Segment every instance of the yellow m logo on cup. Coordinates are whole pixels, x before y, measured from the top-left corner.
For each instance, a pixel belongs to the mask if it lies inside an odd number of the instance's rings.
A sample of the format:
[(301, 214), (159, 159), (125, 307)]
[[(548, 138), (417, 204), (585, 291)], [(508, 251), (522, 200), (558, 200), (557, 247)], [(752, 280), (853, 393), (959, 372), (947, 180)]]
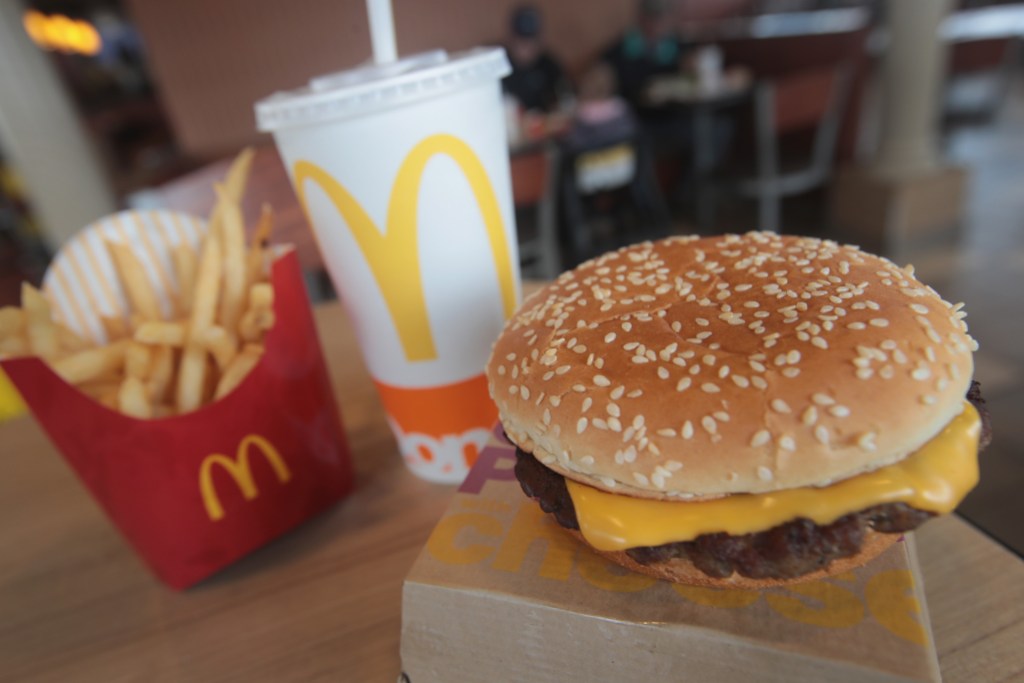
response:
[(322, 189), (350, 229), (367, 261), (385, 301), (406, 357), (411, 361), (425, 361), (437, 358), (437, 352), (431, 331), (419, 260), (417, 218), (419, 188), (428, 162), (436, 155), (445, 155), (457, 164), (468, 183), (478, 205), (487, 234), (500, 289), (505, 318), (511, 317), (517, 305), (512, 258), (499, 203), (484, 166), (469, 145), (453, 135), (437, 134), (423, 139), (408, 153), (397, 173), (388, 204), (386, 232), (382, 233), (353, 195), (318, 165), (302, 160), (294, 163), (294, 185), (308, 217), (306, 181), (311, 179)]
[(223, 518), (225, 513), (213, 481), (213, 470), (215, 466), (223, 468), (235, 483), (248, 502), (259, 496), (259, 491), (254, 480), (249, 459), (250, 448), (254, 446), (271, 466), (282, 485), (290, 480), (291, 473), (283, 459), (274, 446), (262, 436), (252, 434), (243, 438), (239, 445), (234, 459), (219, 453), (208, 455), (201, 463), (199, 475), (199, 487), (205, 509), (211, 521), (217, 521)]

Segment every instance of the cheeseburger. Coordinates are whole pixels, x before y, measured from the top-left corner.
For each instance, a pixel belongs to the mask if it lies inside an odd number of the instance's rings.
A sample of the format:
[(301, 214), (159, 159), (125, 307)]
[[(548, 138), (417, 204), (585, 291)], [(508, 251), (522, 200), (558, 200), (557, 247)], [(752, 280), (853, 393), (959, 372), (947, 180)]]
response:
[(974, 340), (968, 335), (963, 312), (892, 262), (834, 242), (764, 233), (704, 238), (675, 238), (628, 247), (584, 263), (529, 298), (497, 339), (486, 371), (507, 437), (518, 446), (516, 473), (523, 489), (567, 530), (606, 557), (634, 571), (679, 582), (713, 586), (759, 587), (824, 577), (864, 564), (930, 517), (952, 511), (977, 482), (979, 441), (988, 441), (987, 416), (972, 377)]

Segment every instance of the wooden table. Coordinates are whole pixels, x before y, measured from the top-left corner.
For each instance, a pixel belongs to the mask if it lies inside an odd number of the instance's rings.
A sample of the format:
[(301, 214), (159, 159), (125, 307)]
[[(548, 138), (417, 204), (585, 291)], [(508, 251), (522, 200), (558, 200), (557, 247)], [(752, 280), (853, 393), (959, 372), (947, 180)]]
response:
[[(369, 378), (359, 359), (353, 329), (336, 303), (318, 308), (316, 315), (357, 467), (357, 490), (336, 508), (194, 589), (177, 594), (152, 578), (106, 520), (29, 417), (0, 425), (0, 454), (4, 467), (0, 488), (0, 681), (315, 681), (392, 682), (398, 674), (401, 582), (451, 495), (453, 488), (429, 484), (409, 474), (400, 460)], [(917, 536), (931, 616), (945, 681), (1009, 681), (1024, 678), (1024, 563), (954, 516), (926, 524)]]

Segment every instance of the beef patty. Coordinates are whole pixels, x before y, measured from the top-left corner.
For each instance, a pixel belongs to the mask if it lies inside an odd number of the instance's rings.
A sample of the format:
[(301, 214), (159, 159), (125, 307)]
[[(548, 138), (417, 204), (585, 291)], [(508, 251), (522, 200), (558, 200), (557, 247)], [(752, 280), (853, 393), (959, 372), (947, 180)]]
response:
[[(783, 579), (797, 577), (822, 568), (837, 559), (858, 554), (867, 528), (884, 533), (900, 533), (914, 529), (934, 515), (900, 502), (875, 506), (843, 516), (829, 525), (821, 526), (806, 518), (799, 518), (761, 532), (735, 536), (724, 533), (703, 534), (694, 540), (632, 548), (626, 551), (633, 560), (641, 564), (651, 564), (675, 558), (686, 559), (710, 577), (725, 578), (736, 572), (746, 577)], [(515, 473), (525, 494), (537, 501), (545, 512), (551, 513), (562, 527), (579, 530), (576, 513), (563, 476), (544, 466), (530, 454), (517, 447)], [(977, 382), (973, 382), (966, 397), (977, 409), (983, 421), (979, 449), (986, 447), (991, 440), (991, 421)]]

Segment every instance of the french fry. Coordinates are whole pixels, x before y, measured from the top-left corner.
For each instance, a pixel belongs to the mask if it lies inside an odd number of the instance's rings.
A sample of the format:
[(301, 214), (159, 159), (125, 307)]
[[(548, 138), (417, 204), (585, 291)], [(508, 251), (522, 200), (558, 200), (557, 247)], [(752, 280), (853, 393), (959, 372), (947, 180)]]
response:
[(170, 346), (160, 345), (153, 348), (153, 359), (147, 385), (148, 395), (152, 402), (164, 403), (168, 395), (168, 391), (172, 384), (174, 371), (174, 351)]
[(220, 325), (233, 336), (244, 310), (244, 303), (246, 278), (245, 261), (245, 237), (241, 213), (237, 205), (229, 196), (226, 190), (218, 185), (216, 189), (222, 206), (221, 245), (223, 252), (223, 281), (218, 320)]
[(267, 330), (272, 328), (276, 321), (276, 317), (273, 310), (260, 309), (248, 311), (243, 317), (239, 324), (239, 336), (245, 342), (255, 342), (260, 340)]
[(154, 419), (169, 417), (175, 415), (175, 410), (173, 406), (165, 403), (160, 403), (152, 406), (152, 413), (151, 417)]
[(44, 295), (37, 289), (27, 282), (22, 284), (22, 302), (25, 312), (26, 335), (29, 346), (32, 353), (44, 358), (50, 358), (56, 356), (59, 351), (59, 341), (56, 327), (52, 321), (50, 306)]
[(264, 204), (262, 207), (260, 220), (252, 237), (251, 246), (247, 255), (247, 282), (251, 285), (265, 279), (266, 273), (266, 250), (273, 227), (274, 216), (273, 211), (269, 204)]
[(135, 313), (149, 320), (158, 320), (162, 317), (157, 296), (152, 287), (144, 268), (130, 246), (120, 243), (107, 241), (107, 246), (124, 287), (127, 296)]
[(23, 333), (26, 326), (26, 315), (24, 310), (14, 306), (5, 306), (0, 309), (0, 339), (13, 335)]
[(79, 390), (93, 398), (99, 401), (102, 396), (109, 395), (112, 391), (115, 395), (119, 391), (124, 378), (119, 377), (114, 379), (101, 379), (88, 381), (78, 385)]
[(225, 370), (221, 376), (214, 393), (214, 400), (220, 399), (237, 387), (259, 362), (264, 350), (262, 346), (254, 344), (246, 344), (229, 366)]
[(249, 307), (239, 323), (239, 335), (244, 342), (255, 342), (262, 338), (263, 334), (273, 326), (276, 319), (273, 309), (273, 289), (271, 283), (258, 283), (251, 286), (249, 294)]
[(241, 200), (245, 188), (247, 184), (256, 150), (251, 147), (247, 147), (240, 152), (233, 161), (225, 177), (224, 188), (228, 196), (233, 203), (238, 204)]
[(110, 316), (100, 315), (100, 321), (105, 331), (109, 341), (116, 341), (129, 336), (130, 330), (129, 325), (123, 317), (119, 316)]
[(145, 344), (156, 345), (163, 345), (175, 347), (183, 347), (188, 337), (187, 333), (188, 329), (185, 322), (178, 321), (174, 322), (166, 321), (146, 321), (139, 325), (135, 332), (133, 337), (135, 341)]
[(0, 357), (29, 355), (31, 351), (27, 338), (20, 333), (0, 338)]
[(79, 384), (101, 378), (122, 368), (125, 360), (126, 342), (121, 341), (105, 346), (99, 346), (72, 354), (51, 361), (51, 368), (66, 381), (72, 384)]
[(172, 250), (171, 254), (179, 289), (179, 309), (183, 315), (190, 315), (194, 292), (196, 273), (198, 266), (198, 259), (195, 251), (188, 244), (178, 244)]
[(151, 371), (152, 359), (152, 354), (151, 347), (136, 341), (132, 341), (127, 344), (125, 354), (125, 362), (124, 369), (127, 376), (143, 381), (147, 379)]
[(118, 394), (118, 410), (126, 415), (142, 419), (149, 419), (152, 415), (152, 408), (147, 395), (145, 384), (137, 377), (130, 376), (125, 378)]
[(213, 324), (217, 303), (217, 290), (221, 272), (221, 248), (216, 234), (209, 233), (204, 243), (197, 273), (189, 335), (189, 341), (186, 345), (179, 365), (178, 380), (176, 391), (176, 402), (179, 412), (188, 412), (196, 409), (201, 404), (206, 374), (206, 350), (199, 340), (202, 332)]
[(217, 369), (223, 372), (236, 356), (238, 350), (234, 341), (225, 329), (216, 325), (205, 330), (202, 335), (200, 341), (211, 354), (216, 362)]
[(67, 351), (80, 351), (94, 346), (65, 325), (56, 322), (58, 341), (61, 348)]

